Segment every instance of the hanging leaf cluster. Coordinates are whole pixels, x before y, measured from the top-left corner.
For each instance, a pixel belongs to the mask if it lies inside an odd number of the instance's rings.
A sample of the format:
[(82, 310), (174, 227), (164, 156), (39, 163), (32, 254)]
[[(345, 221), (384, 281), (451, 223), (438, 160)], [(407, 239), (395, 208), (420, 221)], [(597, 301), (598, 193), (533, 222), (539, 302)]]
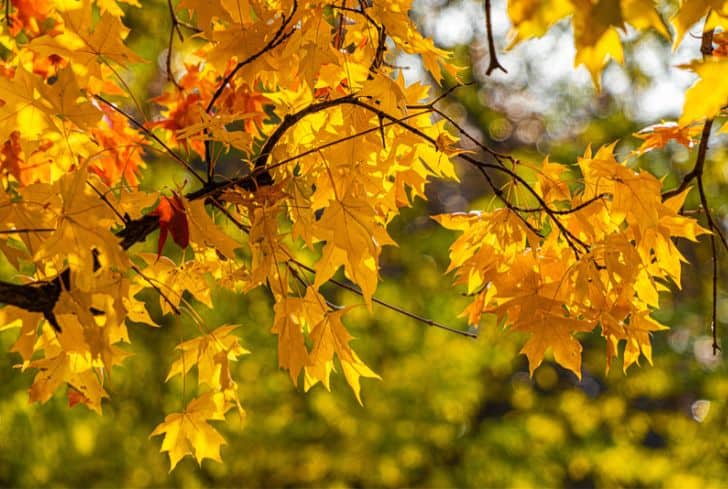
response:
[[(624, 342), (624, 369), (643, 356), (651, 361), (650, 334), (665, 328), (649, 316), (659, 305), (659, 293), (679, 284), (683, 258), (674, 240), (720, 233), (710, 217), (705, 228), (681, 212), (693, 178), (700, 184), (702, 162), (677, 190), (664, 193), (660, 180), (614, 157), (614, 145), (586, 151), (575, 167), (551, 162), (522, 162), (480, 144), (478, 153), (461, 148), (459, 126), (437, 106), (444, 97), (423, 83), (407, 84), (394, 59), (399, 52), (417, 55), (436, 85), (447, 79), (457, 84), (459, 70), (446, 52), (420, 33), (409, 16), (411, 0), (242, 0), (170, 1), (165, 85), (152, 99), (157, 115), (147, 117), (124, 81), (125, 68), (146, 61), (128, 47), (124, 11), (145, 6), (134, 0), (8, 0), (0, 35), (0, 253), (16, 273), (0, 284), (0, 329), (19, 328), (12, 350), (20, 357), (20, 370), (35, 372), (29, 399), (44, 402), (58, 392), (66, 393), (70, 405), (83, 404), (101, 414), (113, 368), (126, 361), (129, 322), (156, 325), (139, 293), (155, 293), (163, 314), (191, 314), (199, 334), (184, 338), (170, 355), (168, 380), (185, 377), (190, 400), (155, 428), (173, 468), (185, 455), (218, 460), (224, 440), (211, 422), (223, 421), (232, 409), (243, 415), (232, 364), (248, 353), (236, 334), (236, 325), (212, 326), (199, 319), (189, 298), (213, 309), (213, 286), (245, 293), (264, 286), (273, 302), (274, 323), (254, 326), (268, 328), (278, 340), (278, 364), (298, 387), (329, 386), (332, 373), (340, 372), (361, 403), (361, 378), (379, 378), (353, 349), (346, 317), (350, 309), (333, 303), (324, 293), (326, 283), (356, 292), (369, 310), (375, 305), (382, 248), (396, 245), (387, 228), (435, 179), (457, 180), (455, 161), (476, 168), (501, 204), (497, 209), (434, 216), (444, 227), (462, 232), (451, 248), (451, 271), (473, 300), (464, 313), (476, 329), (484, 314), (494, 314), (507, 329), (530, 333), (523, 349), (533, 372), (550, 349), (556, 361), (581, 376), (581, 346), (574, 334), (598, 330), (606, 342), (608, 366)], [(606, 61), (624, 59), (620, 35), (627, 25), (669, 37), (669, 28), (650, 0), (510, 0), (507, 9), (513, 23), (513, 42), (544, 34), (554, 22), (572, 16), (577, 64), (586, 64), (597, 86)], [(686, 67), (701, 77), (688, 93), (680, 121), (650, 127), (638, 134), (645, 142), (630, 160), (675, 140), (690, 148), (707, 141), (712, 123), (728, 102), (725, 28), (728, 1), (688, 1), (672, 17), (676, 45), (694, 23), (705, 18), (704, 57)], [(175, 189), (139, 190), (146, 170), (161, 157), (186, 171), (187, 183)], [(171, 57), (183, 39), (196, 46), (187, 63), (175, 67)], [(516, 206), (511, 190), (519, 184), (529, 197)], [(531, 177), (522, 176), (521, 167), (535, 169)]]

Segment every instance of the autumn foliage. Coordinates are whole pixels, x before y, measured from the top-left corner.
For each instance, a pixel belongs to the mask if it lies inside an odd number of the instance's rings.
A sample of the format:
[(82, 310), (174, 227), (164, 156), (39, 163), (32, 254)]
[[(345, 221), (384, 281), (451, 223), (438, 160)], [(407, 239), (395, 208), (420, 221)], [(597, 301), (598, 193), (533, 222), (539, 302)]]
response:
[[(213, 286), (245, 293), (262, 286), (270, 292), (275, 320), (266, 327), (278, 338), (278, 365), (305, 391), (320, 383), (328, 389), (332, 372), (340, 372), (361, 403), (361, 378), (379, 377), (354, 350), (345, 322), (349, 310), (325, 297), (324, 286), (343, 287), (359, 295), (369, 311), (377, 304), (398, 309), (376, 298), (382, 248), (395, 245), (387, 226), (437, 179), (457, 181), (456, 164), (474, 169), (499, 202), (494, 208), (431, 216), (442, 226), (455, 231), (448, 272), (472, 301), (463, 314), (475, 330), (485, 315), (494, 315), (505, 329), (529, 333), (523, 349), (533, 373), (551, 350), (554, 360), (580, 377), (582, 348), (576, 333), (600, 334), (605, 340), (607, 369), (622, 350), (623, 368), (652, 357), (650, 334), (666, 328), (650, 315), (659, 307), (659, 293), (680, 285), (683, 256), (675, 244), (678, 237), (693, 241), (709, 234), (717, 268), (717, 247), (726, 243), (713, 219), (701, 179), (711, 125), (728, 103), (726, 36), (728, 1), (685, 0), (669, 20), (674, 34), (651, 0), (509, 0), (513, 44), (544, 33), (556, 22), (571, 15), (577, 65), (586, 65), (597, 88), (607, 61), (623, 62), (622, 31), (652, 29), (677, 45), (694, 24), (704, 22), (702, 52), (686, 67), (701, 77), (689, 90), (680, 120), (648, 127), (636, 134), (644, 141), (639, 149), (618, 160), (614, 144), (585, 149), (578, 162), (524, 161), (496, 151), (465, 130), (437, 105), (464, 82), (447, 53), (421, 34), (408, 15), (411, 1), (184, 0), (169, 3), (169, 36), (165, 87), (154, 97), (157, 113), (147, 116), (124, 80), (125, 66), (146, 62), (128, 47), (124, 11), (145, 6), (133, 0), (8, 0), (0, 41), (0, 252), (18, 273), (0, 285), (0, 329), (20, 328), (12, 351), (19, 356), (21, 370), (35, 372), (29, 399), (44, 402), (60, 390), (71, 405), (82, 404), (101, 413), (113, 367), (125, 362), (129, 323), (155, 324), (141, 296), (152, 292), (164, 314), (190, 314), (199, 326), (196, 337), (183, 338), (168, 358), (168, 380), (182, 376), (192, 399), (155, 428), (173, 468), (184, 455), (219, 460), (223, 439), (210, 422), (224, 420), (228, 411), (244, 412), (229, 365), (248, 353), (235, 334), (236, 324), (212, 328), (199, 319), (191, 298), (213, 309)], [(641, 155), (662, 148), (672, 140), (696, 152), (696, 165), (676, 189), (664, 189), (660, 179), (638, 168)], [(184, 168), (188, 179), (177, 187), (140, 190), (147, 168), (158, 155)], [(442, 93), (423, 83), (406, 84), (393, 56), (400, 52), (418, 55)], [(698, 187), (704, 218), (684, 215), (684, 205), (693, 183)], [(195, 41), (187, 63), (173, 68), (172, 54), (184, 38)], [(446, 327), (408, 311), (401, 311), (430, 325)], [(501, 67), (492, 50), (490, 71)]]

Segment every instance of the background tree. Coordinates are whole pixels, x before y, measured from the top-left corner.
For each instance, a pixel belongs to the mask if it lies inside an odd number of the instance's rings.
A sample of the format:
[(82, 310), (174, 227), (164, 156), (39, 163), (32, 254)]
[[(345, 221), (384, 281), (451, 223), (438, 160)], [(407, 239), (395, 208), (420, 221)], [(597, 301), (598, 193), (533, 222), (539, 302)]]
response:
[[(551, 347), (556, 361), (581, 376), (581, 347), (572, 333), (599, 329), (607, 341), (607, 365), (625, 339), (624, 369), (643, 355), (651, 357), (649, 331), (661, 328), (650, 316), (666, 280), (680, 283), (680, 254), (671, 239), (681, 236), (695, 239), (704, 229), (680, 214), (688, 183), (696, 180), (712, 237), (714, 325), (716, 317), (718, 227), (708, 211), (702, 178), (712, 120), (726, 100), (718, 89), (706, 93), (704, 80), (691, 89), (680, 126), (658, 126), (630, 159), (675, 139), (690, 147), (701, 132), (694, 168), (663, 198), (660, 181), (645, 172), (635, 172), (617, 162), (611, 146), (586, 151), (577, 168), (504, 153), (483, 143), (437, 104), (472, 89), (457, 85), (439, 97), (427, 99), (424, 87), (404, 84), (394, 57), (399, 49), (417, 54), (436, 81), (442, 78), (441, 51), (412, 28), (407, 5), (252, 4), (236, 9), (226, 6), (168, 5), (172, 25), (163, 64), (171, 85), (155, 102), (166, 110), (145, 123), (145, 106), (120, 108), (108, 96), (134, 94), (117, 70), (138, 57), (120, 41), (125, 36), (118, 5), (8, 6), (3, 117), (6, 122), (3, 250), (15, 281), (2, 284), (5, 322), (22, 328), (14, 347), (27, 367), (38, 369), (30, 399), (47, 401), (58, 387), (68, 387), (68, 401), (100, 411), (112, 368), (127, 354), (116, 345), (128, 339), (125, 320), (163, 324), (160, 314), (188, 312), (191, 320), (171, 335), (179, 344), (166, 379), (181, 377), (178, 393), (170, 400), (173, 413), (157, 428), (174, 466), (184, 454), (217, 459), (222, 437), (206, 422), (221, 419), (232, 406), (242, 413), (231, 363), (245, 352), (230, 323), (238, 319), (204, 318), (198, 304), (215, 305), (209, 280), (233, 290), (252, 291), (264, 283), (274, 302), (272, 324), (278, 339), (278, 363), (307, 389), (321, 381), (328, 388), (335, 359), (359, 400), (359, 378), (377, 376), (351, 349), (341, 316), (357, 314), (330, 287), (355, 291), (370, 308), (384, 302), (374, 297), (384, 245), (392, 243), (393, 219), (418, 196), (425, 197), (425, 183), (432, 177), (455, 177), (450, 159), (460, 159), (478, 173), (499, 203), (486, 202), (482, 213), (441, 215), (442, 224), (465, 231), (451, 250), (451, 266), (466, 287), (468, 321), (477, 328), (483, 313), (495, 313), (488, 319), (531, 334), (523, 347), (533, 370)], [(587, 65), (597, 83), (607, 55), (620, 59), (622, 50), (616, 30), (626, 23), (668, 34), (651, 4), (603, 4), (599, 10), (580, 9), (570, 3), (552, 5), (551, 13), (574, 14), (577, 60)], [(527, 3), (512, 2), (509, 8), (521, 38), (540, 33), (561, 17), (544, 18)], [(180, 178), (166, 188), (151, 174), (139, 189), (137, 171), (154, 151), (181, 168)], [(720, 39), (711, 28), (722, 19), (711, 12), (703, 39), (703, 54), (717, 45), (716, 55), (692, 66), (708, 81), (721, 68)], [(174, 70), (173, 53), (184, 28), (197, 35), (186, 38), (200, 60)], [(452, 329), (425, 317), (453, 315), (450, 307), (424, 316), (401, 310), (402, 298), (383, 305), (439, 328)], [(707, 5), (698, 12), (676, 11), (677, 36), (716, 6)], [(475, 397), (463, 416), (481, 423), (494, 410)], [(150, 317), (139, 294), (155, 294), (159, 307)], [(136, 245), (159, 227), (153, 254)], [(588, 459), (573, 471), (575, 481), (591, 473)], [(586, 34), (585, 18), (601, 27)], [(498, 66), (491, 49), (487, 72)], [(464, 366), (478, 368), (472, 357), (464, 356)], [(455, 146), (458, 131), (470, 142)], [(537, 433), (540, 421), (535, 418), (528, 433)], [(692, 122), (708, 117), (696, 132)], [(34, 276), (30, 283), (21, 283), (21, 274)], [(463, 457), (456, 451), (444, 461)], [(453, 77), (456, 68), (443, 64)]]

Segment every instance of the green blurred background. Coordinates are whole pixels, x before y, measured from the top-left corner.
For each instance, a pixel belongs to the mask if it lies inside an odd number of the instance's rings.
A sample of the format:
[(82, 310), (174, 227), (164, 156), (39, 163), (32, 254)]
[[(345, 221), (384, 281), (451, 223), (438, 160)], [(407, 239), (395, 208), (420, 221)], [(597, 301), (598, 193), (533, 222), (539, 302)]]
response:
[[(166, 413), (179, 410), (192, 395), (179, 382), (164, 383), (176, 343), (194, 331), (188, 317), (164, 317), (162, 330), (130, 325), (132, 358), (113, 372), (102, 418), (82, 407), (69, 408), (61, 393), (44, 405), (29, 405), (26, 394), (33, 375), (16, 370), (17, 356), (4, 354), (0, 374), (0, 486), (259, 487), (450, 487), (728, 487), (728, 371), (721, 355), (713, 358), (710, 348), (710, 246), (705, 240), (696, 246), (681, 243), (688, 260), (682, 289), (664, 295), (657, 317), (672, 328), (654, 336), (654, 366), (644, 365), (623, 375), (619, 362), (605, 375), (605, 346), (598, 334), (580, 337), (585, 346), (583, 380), (548, 361), (530, 379), (525, 358), (517, 353), (524, 339), (485, 322), (476, 341), (431, 328), (375, 305), (372, 315), (360, 306), (347, 316), (356, 351), (384, 380), (363, 382), (363, 408), (339, 376), (334, 376), (331, 394), (319, 386), (306, 394), (293, 387), (286, 373), (277, 369), (276, 338), (269, 333), (272, 322), (271, 298), (262, 290), (243, 296), (220, 290), (214, 293), (214, 309), (196, 308), (209, 325), (238, 324), (242, 345), (253, 352), (239, 361), (234, 372), (247, 415), (242, 421), (235, 413), (217, 425), (229, 443), (222, 450), (224, 464), (206, 460), (200, 468), (189, 456), (170, 475), (167, 455), (159, 452), (162, 438), (147, 438)], [(628, 34), (626, 66), (608, 68), (602, 94), (595, 94), (584, 71), (571, 69), (569, 26), (560, 23), (546, 39), (528, 43), (500, 56), (509, 73), (487, 78), (482, 72), (488, 56), (483, 40), (482, 1), (419, 1), (413, 15), (440, 44), (453, 47), (466, 70), (462, 78), (475, 84), (457, 90), (445, 103), (448, 112), (495, 147), (536, 164), (548, 153), (552, 161), (573, 164), (589, 143), (594, 146), (620, 139), (619, 153), (625, 155), (639, 143), (631, 134), (644, 126), (675, 115), (675, 101), (668, 99), (691, 81), (671, 67), (689, 46), (671, 56), (668, 43), (652, 35)], [(378, 297), (424, 316), (464, 328), (457, 315), (467, 301), (442, 273), (447, 267), (447, 248), (455, 237), (428, 219), (427, 214), (488, 206), (492, 201), (482, 181), (460, 168), (463, 184), (435, 184), (428, 203), (420, 202), (394, 222), (390, 233), (402, 246), (385, 250)], [(139, 100), (159, 95), (167, 36), (151, 37), (167, 17), (165, 2), (146, 2), (143, 10), (129, 9), (125, 21), (132, 27), (131, 46), (152, 62), (134, 68), (126, 76)], [(636, 161), (674, 186), (696, 157), (680, 147), (672, 146)], [(707, 164), (707, 186), (712, 206), (721, 217), (728, 214), (726, 151), (714, 142)], [(184, 179), (168, 162), (152, 159), (144, 183), (149, 189), (179, 183)], [(494, 2), (497, 42), (503, 47), (506, 28), (503, 2)], [(325, 294), (340, 303), (357, 303), (357, 297), (330, 287)], [(422, 76), (415, 59), (401, 55), (409, 80)], [(8, 352), (17, 331), (0, 332), (0, 348)], [(718, 318), (727, 318), (725, 290), (720, 288)], [(160, 318), (157, 301), (149, 294), (151, 315)], [(546, 51), (558, 57), (559, 63), (543, 58)]]

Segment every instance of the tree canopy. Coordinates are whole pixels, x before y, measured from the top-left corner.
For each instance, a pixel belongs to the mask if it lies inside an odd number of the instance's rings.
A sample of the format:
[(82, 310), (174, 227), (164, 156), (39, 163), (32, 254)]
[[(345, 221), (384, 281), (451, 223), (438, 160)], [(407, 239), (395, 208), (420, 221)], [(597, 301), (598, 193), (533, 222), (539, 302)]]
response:
[[(483, 322), (526, 335), (521, 346), (532, 376), (550, 352), (557, 363), (582, 378), (582, 340), (587, 333), (603, 337), (605, 368), (621, 353), (624, 371), (642, 358), (652, 363), (651, 333), (667, 329), (656, 317), (661, 293), (680, 286), (685, 258), (676, 240), (710, 241), (712, 274), (712, 351), (719, 351), (717, 308), (719, 253), (728, 246), (711, 206), (704, 179), (707, 150), (728, 101), (726, 74), (728, 1), (684, 1), (669, 14), (650, 0), (551, 1), (509, 0), (512, 45), (545, 34), (556, 22), (570, 18), (576, 51), (574, 64), (586, 66), (598, 91), (607, 62), (622, 62), (629, 32), (652, 31), (677, 45), (697, 23), (702, 30), (700, 50), (685, 68), (700, 77), (686, 93), (683, 111), (676, 121), (650, 125), (637, 133), (642, 145), (622, 155), (614, 142), (585, 146), (576, 161), (521, 157), (493, 146), (442, 107), (472, 85), (465, 65), (422, 33), (409, 14), (412, 2), (259, 0), (167, 2), (168, 28), (145, 34), (167, 45), (157, 62), (165, 80), (158, 80), (150, 105), (133, 91), (129, 66), (151, 64), (128, 46), (136, 32), (125, 25), (125, 13), (153, 8), (135, 1), (7, 1), (0, 40), (0, 250), (8, 271), (0, 285), (0, 329), (19, 328), (11, 350), (20, 357), (20, 369), (35, 372), (29, 400), (45, 402), (62, 390), (71, 406), (82, 403), (100, 414), (112, 383), (112, 367), (128, 363), (129, 325), (165, 326), (165, 315), (189, 316), (196, 331), (155, 331), (178, 342), (161, 360), (167, 367), (166, 381), (182, 382), (180, 405), (155, 428), (173, 469), (185, 455), (219, 460), (224, 439), (214, 424), (232, 410), (244, 415), (233, 363), (249, 353), (237, 334), (239, 323), (212, 324), (204, 319), (204, 308), (218, 309), (217, 289), (252, 295), (264, 289), (271, 301), (272, 321), (256, 325), (277, 337), (277, 366), (306, 391), (320, 383), (329, 390), (333, 371), (341, 373), (361, 404), (361, 379), (380, 377), (353, 348), (348, 318), (381, 307), (447, 333), (476, 337)], [(462, 312), (469, 329), (456, 328), (379, 297), (383, 253), (408, 239), (391, 236), (399, 215), (428, 197), (428, 187), (442, 180), (457, 182), (462, 168), (494, 197), (467, 212), (436, 212), (432, 220), (453, 232), (447, 271), (467, 301)], [(671, 185), (639, 166), (641, 160), (675, 142), (694, 152), (694, 165)], [(437, 89), (422, 81), (406, 83), (398, 54), (416, 55)], [(504, 70), (492, 32), (490, 1), (485, 2), (489, 73)], [(178, 166), (178, 181), (156, 186), (153, 175), (160, 160)], [(355, 293), (362, 304), (337, 302), (335, 288)]]

